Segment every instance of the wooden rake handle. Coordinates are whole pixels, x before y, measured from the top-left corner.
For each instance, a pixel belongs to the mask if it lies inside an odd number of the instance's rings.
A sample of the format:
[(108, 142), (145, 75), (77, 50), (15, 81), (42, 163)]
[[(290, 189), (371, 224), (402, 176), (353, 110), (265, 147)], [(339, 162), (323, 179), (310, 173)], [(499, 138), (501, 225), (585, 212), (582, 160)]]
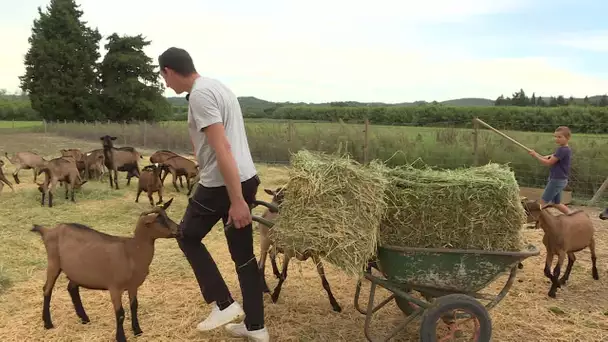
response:
[(480, 124), (500, 135), (510, 141), (529, 152), (533, 150), (524, 145), (507, 135), (496, 129), (478, 118), (476, 118), (473, 120)]

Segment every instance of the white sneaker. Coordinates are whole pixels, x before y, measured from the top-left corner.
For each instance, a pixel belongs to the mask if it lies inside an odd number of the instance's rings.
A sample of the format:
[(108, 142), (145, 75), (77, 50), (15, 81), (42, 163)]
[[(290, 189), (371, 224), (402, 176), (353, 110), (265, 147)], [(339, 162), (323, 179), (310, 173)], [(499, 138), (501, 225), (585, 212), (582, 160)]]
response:
[(259, 342), (265, 342), (270, 341), (268, 332), (265, 326), (261, 329), (252, 331), (248, 331), (243, 321), (242, 323), (230, 323), (225, 326), (226, 331), (234, 337), (247, 337), (248, 341)]
[(197, 329), (200, 331), (206, 331), (211, 330), (226, 324), (238, 318), (244, 314), (244, 312), (239, 304), (235, 301), (229, 306), (223, 310), (220, 310), (216, 303), (213, 304), (212, 310), (208, 317), (197, 325)]

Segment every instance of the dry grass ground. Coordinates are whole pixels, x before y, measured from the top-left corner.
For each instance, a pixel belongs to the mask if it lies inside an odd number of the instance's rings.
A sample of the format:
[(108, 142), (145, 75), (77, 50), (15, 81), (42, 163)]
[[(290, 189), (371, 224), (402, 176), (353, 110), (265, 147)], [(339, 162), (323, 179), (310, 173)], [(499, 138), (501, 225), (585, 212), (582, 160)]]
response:
[[(33, 223), (50, 225), (63, 221), (77, 221), (111, 234), (131, 235), (138, 213), (150, 207), (146, 197), (135, 203), (136, 182), (127, 188), (124, 172), (119, 174), (120, 190), (111, 190), (107, 181), (86, 183), (81, 192), (76, 192), (76, 204), (63, 199), (63, 188), (56, 194), (54, 208), (40, 207), (40, 195), (33, 183), (32, 172), (27, 170), (20, 172), (22, 182), (13, 194), (7, 186), (0, 195), (0, 332), (1, 341), (113, 341), (115, 320), (108, 292), (81, 290), (82, 299), (92, 323), (80, 325), (66, 289), (67, 282), (63, 274), (57, 282), (51, 304), (51, 314), (56, 328), (46, 332), (42, 323), (42, 287), (45, 280), (46, 254), (39, 236), (28, 231)], [(526, 230), (526, 237), (542, 250), (540, 255), (526, 260), (510, 293), (492, 312), (494, 341), (608, 341), (608, 254), (608, 222), (598, 221), (599, 208), (586, 208), (596, 223), (599, 281), (591, 279), (589, 250), (579, 252), (568, 286), (558, 291), (557, 299), (547, 298), (549, 283), (542, 273), (545, 255), (540, 231)], [(272, 303), (269, 296), (265, 297), (266, 322), (273, 341), (364, 341), (363, 329), (364, 319), (353, 307), (356, 279), (348, 277), (330, 265), (326, 265), (327, 279), (344, 312), (333, 312), (312, 262), (300, 263), (294, 260), (291, 264), (289, 275), (277, 304)], [(149, 277), (139, 290), (140, 322), (144, 333), (137, 341), (234, 341), (221, 329), (208, 333), (200, 333), (194, 328), (211, 310), (203, 301), (190, 268), (174, 240), (158, 240)], [(47, 155), (58, 156), (61, 148), (78, 147), (86, 150), (100, 147), (100, 144), (35, 134), (11, 134), (0, 137), (2, 153), (29, 149)], [(204, 239), (236, 299), (241, 300), (239, 286), (220, 225)], [(374, 332), (385, 333), (403, 317), (392, 303), (375, 315), (373, 323)], [(259, 198), (269, 200), (262, 187), (276, 187), (286, 179), (286, 169), (259, 165), (262, 181)], [(171, 176), (166, 181), (165, 199), (176, 197), (168, 214), (178, 222), (187, 204), (185, 192), (176, 193), (170, 183)], [(414, 322), (395, 341), (418, 341), (418, 323)], [(134, 341), (130, 328), (130, 315), (128, 309), (125, 325), (128, 340)], [(268, 269), (267, 280), (272, 289), (277, 281)], [(11, 180), (12, 165), (6, 160), (5, 172)], [(505, 280), (503, 275), (493, 287), (499, 288)], [(146, 154), (142, 166), (146, 164), (151, 151), (142, 151)], [(128, 300), (125, 293), (123, 303), (126, 309)], [(368, 286), (364, 286), (363, 295), (367, 294)], [(386, 297), (385, 290), (378, 294)]]

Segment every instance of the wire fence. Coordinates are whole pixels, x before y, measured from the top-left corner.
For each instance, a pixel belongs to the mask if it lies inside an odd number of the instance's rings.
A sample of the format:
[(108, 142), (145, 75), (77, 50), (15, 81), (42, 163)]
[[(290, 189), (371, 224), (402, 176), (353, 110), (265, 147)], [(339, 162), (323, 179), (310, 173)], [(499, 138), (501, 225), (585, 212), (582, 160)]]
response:
[[(328, 152), (342, 151), (347, 152), (360, 162), (379, 159), (390, 165), (409, 163), (416, 165), (427, 165), (450, 169), (484, 164), (490, 162), (507, 163), (513, 168), (520, 186), (541, 188), (545, 186), (550, 171), (529, 155), (525, 150), (497, 134), (484, 128), (455, 128), (465, 126), (474, 127), (470, 121), (462, 122), (446, 121), (429, 126), (409, 125), (372, 125), (367, 122), (363, 124), (250, 119), (246, 121), (246, 130), (251, 151), (255, 162), (273, 164), (288, 164), (290, 154), (300, 149)], [(100, 137), (107, 134), (117, 137), (115, 144), (119, 146), (130, 146), (148, 149), (166, 149), (181, 153), (192, 153), (192, 146), (187, 129), (187, 123), (182, 120), (156, 123), (140, 122), (133, 123), (103, 122), (45, 122), (31, 130), (99, 142)], [(570, 143), (573, 152), (572, 169), (567, 189), (576, 201), (603, 200), (600, 189), (608, 177), (608, 135), (594, 134), (577, 134), (575, 125), (569, 126), (573, 133)], [(509, 131), (503, 127), (513, 127), (513, 121), (493, 121), (491, 125), (519, 142), (543, 155), (551, 154), (556, 148), (552, 133)], [(539, 123), (537, 131), (546, 131), (546, 123)]]

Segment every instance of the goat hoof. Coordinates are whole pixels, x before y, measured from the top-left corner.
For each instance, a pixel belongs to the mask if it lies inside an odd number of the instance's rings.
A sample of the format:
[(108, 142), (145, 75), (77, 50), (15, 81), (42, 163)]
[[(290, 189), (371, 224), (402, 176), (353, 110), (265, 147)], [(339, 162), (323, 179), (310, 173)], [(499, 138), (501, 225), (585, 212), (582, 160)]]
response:
[(556, 293), (554, 292), (550, 292), (549, 291), (548, 296), (552, 298), (556, 298)]
[(333, 307), (333, 310), (336, 312), (341, 312), (342, 310), (342, 308), (338, 305), (337, 305)]
[(524, 267), (522, 263), (519, 263), (518, 265), (518, 269), (523, 269), (523, 267)]
[(55, 326), (51, 323), (45, 323), (44, 326), (44, 328), (48, 330), (49, 329), (53, 329), (54, 327)]
[(276, 303), (278, 300), (278, 296), (273, 293), (271, 297), (273, 303)]
[(138, 328), (139, 329), (134, 329), (133, 332), (134, 332), (134, 336), (139, 336), (143, 334), (143, 331), (142, 330)]
[(87, 317), (83, 317), (85, 318), (81, 318), (81, 324), (86, 324), (90, 323), (90, 319)]

